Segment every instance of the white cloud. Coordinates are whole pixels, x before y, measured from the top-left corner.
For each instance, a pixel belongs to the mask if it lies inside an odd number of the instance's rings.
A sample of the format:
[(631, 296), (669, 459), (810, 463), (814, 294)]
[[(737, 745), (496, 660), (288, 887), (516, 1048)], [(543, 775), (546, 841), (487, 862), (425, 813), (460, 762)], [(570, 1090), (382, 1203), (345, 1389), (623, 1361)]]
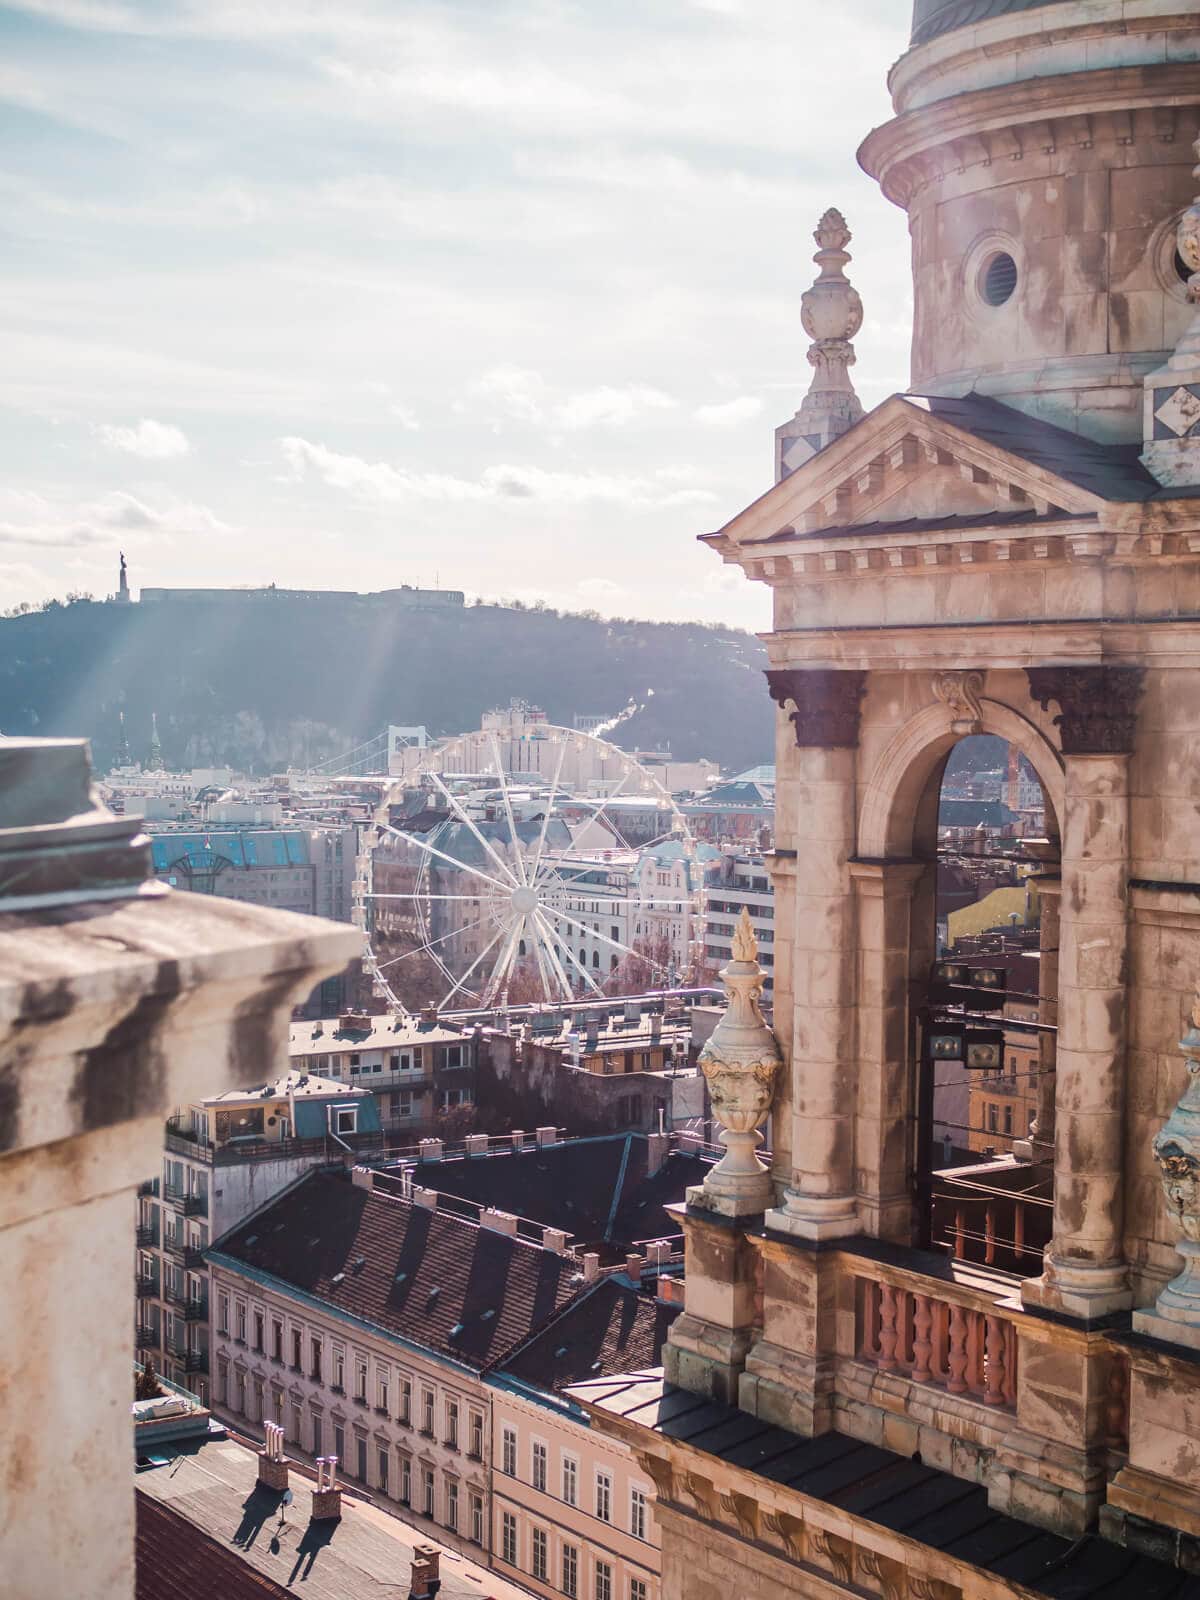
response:
[(87, 502), (57, 503), (34, 493), (6, 491), (0, 493), (0, 543), (46, 548), (77, 548), (103, 544), (114, 545), (119, 541), (135, 546), (178, 534), (213, 535), (230, 533), (230, 529), (204, 506), (168, 497), (155, 504), (120, 490)]
[(484, 373), (469, 385), (469, 393), (485, 402), (506, 418), (536, 424), (540, 423), (545, 419), (547, 384), (538, 372), (513, 366), (501, 366)]
[(159, 422), (152, 419), (144, 418), (132, 427), (103, 424), (96, 426), (96, 435), (108, 446), (148, 460), (164, 460), (177, 458), (189, 454), (190, 444), (184, 432), (176, 426)]
[(703, 425), (718, 427), (731, 427), (759, 416), (763, 408), (762, 400), (755, 396), (743, 395), (722, 403), (701, 405), (694, 412), (695, 419)]
[(407, 431), (417, 431), (422, 427), (414, 408), (404, 404), (393, 404), (391, 408), (391, 414), (398, 422), (401, 427)]
[(372, 502), (434, 501), (502, 503), (506, 501), (526, 500), (567, 506), (595, 502), (632, 507), (665, 507), (707, 502), (716, 497), (702, 487), (678, 487), (672, 474), (667, 477), (549, 471), (536, 466), (501, 464), (486, 467), (476, 479), (449, 474), (418, 472), (333, 451), (303, 438), (287, 437), (278, 441), (292, 479), (300, 482), (311, 471), (330, 487)]
[(558, 419), (567, 429), (579, 429), (595, 426), (620, 427), (650, 412), (673, 409), (677, 403), (673, 397), (655, 388), (638, 385), (630, 385), (620, 388), (604, 386), (572, 396), (558, 408)]

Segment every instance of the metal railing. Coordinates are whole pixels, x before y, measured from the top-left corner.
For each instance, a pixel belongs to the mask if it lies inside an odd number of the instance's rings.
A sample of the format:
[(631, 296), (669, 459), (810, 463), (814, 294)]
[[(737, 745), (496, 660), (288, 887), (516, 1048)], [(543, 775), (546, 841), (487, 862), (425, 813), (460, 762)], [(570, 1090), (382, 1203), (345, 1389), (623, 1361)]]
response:
[(158, 1298), (160, 1294), (158, 1274), (151, 1276), (137, 1276), (136, 1281), (136, 1295), (139, 1300), (149, 1298)]
[(181, 1261), (185, 1268), (192, 1270), (202, 1269), (205, 1265), (203, 1248), (188, 1243), (169, 1234), (164, 1234), (161, 1248), (175, 1259)]

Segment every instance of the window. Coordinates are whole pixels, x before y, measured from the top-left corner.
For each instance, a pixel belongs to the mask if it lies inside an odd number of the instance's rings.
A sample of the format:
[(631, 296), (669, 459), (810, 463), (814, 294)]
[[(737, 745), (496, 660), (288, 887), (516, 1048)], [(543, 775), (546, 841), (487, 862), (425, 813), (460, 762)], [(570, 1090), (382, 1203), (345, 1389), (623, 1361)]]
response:
[(336, 1108), (334, 1113), (335, 1119), (335, 1134), (352, 1134), (356, 1132), (357, 1116), (357, 1107), (352, 1107)]
[(998, 1109), (996, 1103), (988, 1103), (987, 1108), (987, 1131), (993, 1133), (998, 1132)]
[(434, 1471), (427, 1467), (423, 1469), (423, 1513), (430, 1518), (434, 1517), (435, 1494)]
[(425, 1388), (422, 1393), (422, 1427), (421, 1431), (431, 1437), (434, 1435), (435, 1396), (433, 1391)]
[(333, 1386), (336, 1391), (344, 1393), (345, 1385), (345, 1360), (344, 1351), (335, 1348), (333, 1362)]
[(641, 1489), (633, 1486), (630, 1491), (630, 1531), (633, 1536), (644, 1541), (647, 1537), (647, 1494)]
[(446, 1486), (446, 1509), (445, 1524), (451, 1531), (457, 1531), (458, 1523), (459, 1495), (459, 1485), (456, 1479), (448, 1478)]
[(457, 1068), (463, 1066), (463, 1048), (460, 1044), (446, 1047), (444, 1063), (445, 1068)]
[(378, 1450), (378, 1488), (386, 1494), (388, 1490), (389, 1466), (389, 1448), (381, 1445)]
[(1013, 1131), (1013, 1109), (1011, 1105), (1004, 1105), (1003, 1112), (1004, 1134), (1011, 1135)]
[(532, 1534), (532, 1553), (531, 1570), (534, 1578), (543, 1581), (547, 1581), (548, 1567), (548, 1541), (546, 1531), (541, 1528), (534, 1528)]
[(229, 1294), (223, 1291), (218, 1296), (218, 1333), (229, 1334)]
[(302, 1334), (300, 1330), (292, 1329), (292, 1366), (294, 1370), (300, 1371), (302, 1367)]
[(565, 1543), (562, 1550), (562, 1572), (561, 1591), (569, 1600), (575, 1600), (578, 1595), (578, 1549)]
[(365, 1404), (367, 1399), (367, 1361), (359, 1357), (356, 1361), (356, 1386), (355, 1395), (358, 1400)]
[(562, 1466), (562, 1498), (565, 1504), (572, 1506), (578, 1506), (578, 1463), (574, 1458), (564, 1455)]
[(254, 1351), (264, 1354), (264, 1333), (265, 1329), (264, 1316), (261, 1311), (256, 1310), (253, 1315), (254, 1333)]
[(597, 1559), (595, 1566), (594, 1600), (612, 1600), (612, 1568), (610, 1564)]
[(458, 1446), (459, 1424), (459, 1407), (456, 1400), (446, 1400), (446, 1433), (445, 1444), (450, 1448), (457, 1450)]
[[(322, 1437), (322, 1427), (321, 1418), (315, 1413), (311, 1413), (312, 1453), (314, 1457), (321, 1455)], [(297, 1441), (300, 1435), (297, 1430)]]
[(507, 1564), (514, 1567), (517, 1563), (517, 1528), (515, 1515), (504, 1511), (502, 1515), (502, 1560)]
[(471, 1540), (481, 1546), (483, 1542), (483, 1503), (482, 1496), (472, 1491), (470, 1495)]
[(516, 1430), (506, 1426), (502, 1430), (501, 1470), (505, 1475), (515, 1477), (517, 1472), (517, 1439)]
[(301, 1441), (302, 1412), (299, 1404), (293, 1403), (291, 1410), (292, 1424), (292, 1437), (298, 1445)]
[(334, 1424), (334, 1455), (339, 1463), (346, 1467), (344, 1427)]
[(235, 1336), (239, 1342), (244, 1344), (246, 1340), (246, 1307), (244, 1302), (238, 1301), (235, 1307)]
[(630, 1582), (629, 1600), (648, 1600), (648, 1585), (646, 1581), (632, 1576)]
[(532, 1487), (536, 1490), (544, 1492), (546, 1488), (547, 1470), (547, 1449), (545, 1444), (536, 1440), (531, 1447), (531, 1479)]
[(389, 1375), (387, 1369), (380, 1369), (377, 1373), (376, 1405), (378, 1410), (386, 1415), (389, 1411)]
[(367, 1458), (368, 1450), (366, 1437), (356, 1435), (356, 1475), (361, 1482), (367, 1483)]
[(406, 1425), (411, 1425), (411, 1413), (412, 1387), (410, 1378), (402, 1376), (399, 1385), (399, 1421)]
[(318, 1382), (322, 1381), (322, 1341), (316, 1337), (312, 1337), (310, 1341), (311, 1369), (310, 1374), (312, 1381)]
[(272, 1318), (272, 1358), (282, 1364), (283, 1358), (283, 1323), (281, 1319)]
[(597, 1470), (595, 1482), (595, 1514), (598, 1519), (606, 1523), (611, 1522), (611, 1511), (612, 1481), (611, 1474), (602, 1470)]
[(483, 1453), (483, 1415), (477, 1412), (472, 1412), (470, 1416), (470, 1444), (469, 1455), (476, 1459), (482, 1459)]
[(400, 1473), (400, 1489), (399, 1498), (403, 1504), (408, 1505), (411, 1500), (411, 1462), (406, 1456), (401, 1462)]

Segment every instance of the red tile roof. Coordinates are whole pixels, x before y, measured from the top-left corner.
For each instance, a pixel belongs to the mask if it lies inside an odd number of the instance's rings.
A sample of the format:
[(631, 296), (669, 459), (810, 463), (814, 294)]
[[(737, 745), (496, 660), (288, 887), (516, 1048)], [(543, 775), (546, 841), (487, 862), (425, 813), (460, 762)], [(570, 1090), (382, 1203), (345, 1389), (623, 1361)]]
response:
[(661, 1350), (670, 1326), (683, 1307), (659, 1302), (610, 1279), (603, 1281), (555, 1320), (550, 1327), (523, 1345), (502, 1367), (500, 1371), (535, 1387), (560, 1391), (567, 1385), (661, 1365)]
[(171, 1508), (139, 1491), (136, 1496), (136, 1600), (196, 1600), (201, 1595), (221, 1600), (284, 1600), (292, 1592), (250, 1566), (239, 1552), (232, 1551)]

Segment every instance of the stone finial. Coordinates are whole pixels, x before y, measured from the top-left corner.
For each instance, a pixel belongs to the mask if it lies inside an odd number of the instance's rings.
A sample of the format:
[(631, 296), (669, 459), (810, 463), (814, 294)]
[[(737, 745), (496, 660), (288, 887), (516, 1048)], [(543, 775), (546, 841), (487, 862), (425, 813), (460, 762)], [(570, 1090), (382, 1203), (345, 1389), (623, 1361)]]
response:
[(709, 1173), (702, 1185), (688, 1190), (688, 1203), (731, 1216), (755, 1215), (771, 1204), (770, 1176), (755, 1152), (762, 1141), (758, 1128), (769, 1112), (781, 1059), (780, 1048), (759, 1007), (764, 979), (757, 958), (757, 944), (747, 908), (743, 906), (733, 937), (732, 958), (719, 974), (729, 996), (729, 1005), (699, 1055), (699, 1064), (707, 1082), (713, 1113), (723, 1130), (720, 1140), (727, 1153)]
[(819, 247), (813, 259), (820, 271), (812, 286), (801, 297), (801, 323), (813, 341), (807, 356), (814, 373), (810, 389), (795, 417), (776, 430), (776, 482), (781, 480), (854, 425), (864, 414), (848, 372), (856, 359), (852, 340), (862, 326), (863, 308), (859, 295), (847, 279), (843, 270), (851, 258), (845, 248), (852, 236), (841, 212), (831, 207), (822, 217), (813, 236)]
[(1184, 1093), (1152, 1144), (1169, 1213), (1180, 1228), (1181, 1236), (1176, 1247), (1183, 1260), (1183, 1270), (1162, 1289), (1152, 1310), (1134, 1312), (1134, 1329), (1154, 1337), (1200, 1349), (1200, 992), (1196, 993), (1188, 1026), (1180, 1043), (1189, 1076)]
[[(1167, 364), (1149, 373), (1144, 380), (1144, 450), (1141, 459), (1153, 476), (1164, 486), (1177, 487), (1200, 485), (1200, 193), (1178, 223), (1176, 242), (1179, 256), (1190, 270), (1186, 293), (1195, 313)], [(1192, 172), (1200, 184), (1200, 136), (1192, 144), (1198, 162)]]

